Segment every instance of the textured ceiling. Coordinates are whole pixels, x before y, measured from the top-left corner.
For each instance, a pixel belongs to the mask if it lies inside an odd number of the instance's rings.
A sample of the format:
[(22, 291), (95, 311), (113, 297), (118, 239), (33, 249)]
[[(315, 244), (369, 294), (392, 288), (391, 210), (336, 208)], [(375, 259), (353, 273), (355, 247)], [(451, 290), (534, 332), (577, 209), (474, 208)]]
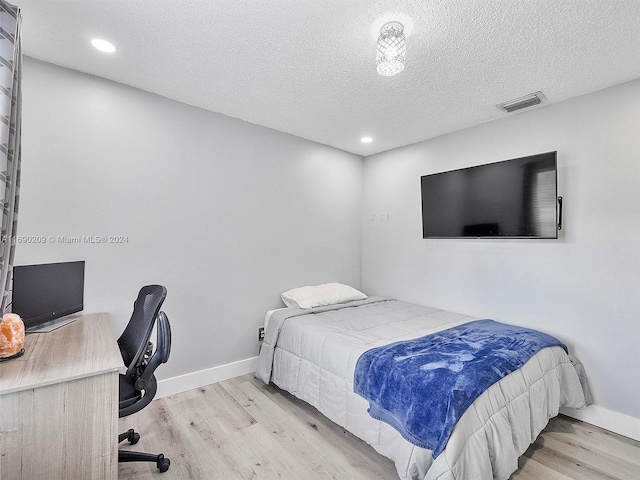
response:
[[(115, 0), (13, 0), (23, 11), (23, 53), (34, 58), (99, 76), (183, 102), (365, 156), (406, 145), (508, 115), (497, 108), (496, 104), (536, 91), (543, 91), (550, 104), (640, 77), (640, 0)], [(407, 40), (406, 70), (394, 77), (380, 77), (375, 70), (375, 46), (380, 27), (390, 19), (404, 23)], [(89, 43), (92, 37), (103, 37), (117, 46), (117, 53), (106, 55), (95, 50)], [(373, 136), (373, 143), (361, 144), (361, 136)]]

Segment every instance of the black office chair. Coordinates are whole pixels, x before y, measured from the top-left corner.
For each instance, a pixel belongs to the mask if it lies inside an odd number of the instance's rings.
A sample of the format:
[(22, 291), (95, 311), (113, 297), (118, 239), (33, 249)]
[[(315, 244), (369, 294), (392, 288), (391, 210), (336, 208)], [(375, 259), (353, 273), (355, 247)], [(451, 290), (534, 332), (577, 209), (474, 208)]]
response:
[[(158, 366), (168, 360), (171, 342), (171, 334), (169, 322), (164, 312), (159, 311), (167, 293), (166, 288), (158, 284), (142, 287), (134, 304), (134, 311), (128, 324), (118, 341), (122, 357), (127, 369), (124, 375), (120, 374), (119, 391), (119, 418), (125, 417), (142, 409), (150, 403), (157, 391), (157, 382), (153, 373)], [(171, 461), (162, 454), (156, 455), (119, 449), (118, 462), (150, 461), (155, 462), (160, 472), (168, 471)], [(119, 443), (128, 440), (130, 444), (136, 444), (141, 436), (131, 429), (119, 435)], [(157, 346), (154, 354), (152, 344), (149, 340), (157, 318)]]

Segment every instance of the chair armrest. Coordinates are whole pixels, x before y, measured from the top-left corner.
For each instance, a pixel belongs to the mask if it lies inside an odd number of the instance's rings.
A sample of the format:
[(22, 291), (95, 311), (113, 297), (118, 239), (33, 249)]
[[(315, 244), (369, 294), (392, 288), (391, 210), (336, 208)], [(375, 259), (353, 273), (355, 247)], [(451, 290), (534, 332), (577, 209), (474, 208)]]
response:
[(157, 318), (157, 347), (152, 357), (151, 357), (142, 374), (135, 382), (135, 388), (139, 391), (145, 390), (153, 376), (155, 370), (161, 363), (166, 363), (169, 357), (171, 344), (171, 331), (168, 319), (164, 312), (160, 311)]

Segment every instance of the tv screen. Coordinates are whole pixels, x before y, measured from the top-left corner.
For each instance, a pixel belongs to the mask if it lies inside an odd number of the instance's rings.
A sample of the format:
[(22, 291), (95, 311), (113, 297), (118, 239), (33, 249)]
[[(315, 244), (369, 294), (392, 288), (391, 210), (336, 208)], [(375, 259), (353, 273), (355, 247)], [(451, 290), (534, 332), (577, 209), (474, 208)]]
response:
[(421, 176), (423, 238), (452, 238), (479, 237), (556, 239), (558, 235), (558, 214), (556, 151), (445, 172)]
[(81, 261), (20, 266), (14, 266), (13, 272), (12, 311), (20, 316), (28, 329), (73, 313), (83, 310), (85, 261)]

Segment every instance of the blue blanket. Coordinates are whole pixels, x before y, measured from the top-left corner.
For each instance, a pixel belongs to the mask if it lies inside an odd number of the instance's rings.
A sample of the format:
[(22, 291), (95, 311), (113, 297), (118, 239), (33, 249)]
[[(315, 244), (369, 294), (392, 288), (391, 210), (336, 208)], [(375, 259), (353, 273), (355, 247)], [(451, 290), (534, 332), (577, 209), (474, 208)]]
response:
[(354, 382), (354, 391), (370, 402), (369, 415), (393, 426), (405, 439), (418, 446), (432, 450), (434, 459), (442, 452), (457, 421), (478, 396), (500, 379), (521, 367), (537, 352), (545, 347), (560, 346), (566, 350), (566, 346), (554, 337), (537, 331), (488, 320), (478, 320), (419, 338), (395, 343), (367, 351), (358, 360), (355, 371)]

